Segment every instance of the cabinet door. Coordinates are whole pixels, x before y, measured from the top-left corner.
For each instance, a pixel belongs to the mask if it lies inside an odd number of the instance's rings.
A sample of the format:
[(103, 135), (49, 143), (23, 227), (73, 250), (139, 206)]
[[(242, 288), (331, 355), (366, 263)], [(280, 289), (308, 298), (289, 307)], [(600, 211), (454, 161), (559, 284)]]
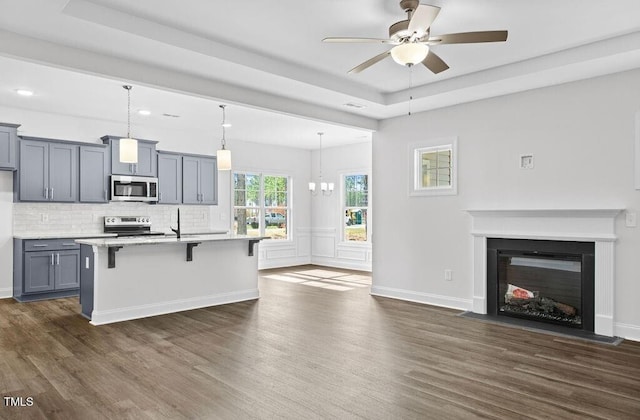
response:
[(103, 203), (108, 201), (108, 176), (109, 172), (108, 163), (107, 148), (103, 147), (80, 146), (80, 202), (90, 202)]
[(182, 156), (178, 155), (159, 153), (158, 158), (157, 171), (158, 169), (159, 203), (164, 204), (178, 204), (182, 202)]
[(14, 170), (16, 167), (16, 155), (17, 129), (14, 127), (0, 126), (0, 169), (7, 169)]
[(78, 201), (78, 146), (74, 145), (54, 143), (49, 143), (49, 200), (59, 202), (73, 202)]
[(200, 163), (200, 178), (199, 182), (200, 188), (200, 203), (203, 204), (213, 205), (217, 204), (217, 160), (214, 158), (201, 158)]
[(138, 163), (134, 165), (134, 171), (136, 175), (143, 176), (150, 176), (155, 177), (157, 176), (156, 155), (156, 149), (155, 144), (145, 143), (138, 141)]
[(18, 172), (19, 184), (19, 197), (20, 201), (48, 201), (49, 197), (49, 193), (48, 189), (49, 185), (49, 144), (45, 142), (32, 141), (28, 140), (20, 140), (20, 147), (19, 170)]
[(24, 293), (34, 293), (54, 290), (54, 252), (48, 251), (43, 251), (39, 252), (28, 252), (24, 253)]
[(74, 250), (72, 251), (55, 251), (55, 283), (54, 281), (55, 290), (62, 290), (74, 288), (78, 288), (80, 280), (80, 250)]
[(183, 159), (183, 203), (188, 204), (200, 204), (200, 188), (199, 183), (200, 163), (200, 159), (196, 157), (184, 156)]

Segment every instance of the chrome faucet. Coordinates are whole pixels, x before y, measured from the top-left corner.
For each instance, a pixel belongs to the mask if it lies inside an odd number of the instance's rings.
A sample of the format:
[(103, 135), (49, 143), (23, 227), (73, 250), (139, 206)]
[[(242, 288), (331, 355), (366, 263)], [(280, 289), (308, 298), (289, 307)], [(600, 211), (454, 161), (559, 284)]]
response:
[(180, 211), (178, 207), (177, 212), (177, 229), (171, 228), (172, 231), (176, 233), (178, 239), (182, 238), (181, 237), (180, 218)]

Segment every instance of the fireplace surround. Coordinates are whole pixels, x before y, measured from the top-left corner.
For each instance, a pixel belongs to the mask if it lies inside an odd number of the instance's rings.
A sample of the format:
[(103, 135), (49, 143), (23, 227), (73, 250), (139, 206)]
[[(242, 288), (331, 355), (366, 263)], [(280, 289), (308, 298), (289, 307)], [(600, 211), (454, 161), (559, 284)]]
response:
[(472, 216), (473, 258), (473, 312), (477, 314), (487, 314), (488, 302), (487, 278), (488, 272), (487, 255), (489, 251), (488, 238), (512, 239), (524, 239), (550, 241), (589, 242), (593, 243), (594, 251), (593, 263), (594, 267), (593, 292), (593, 333), (613, 338), (614, 330), (615, 245), (615, 220), (622, 208), (603, 209), (475, 209), (466, 211)]

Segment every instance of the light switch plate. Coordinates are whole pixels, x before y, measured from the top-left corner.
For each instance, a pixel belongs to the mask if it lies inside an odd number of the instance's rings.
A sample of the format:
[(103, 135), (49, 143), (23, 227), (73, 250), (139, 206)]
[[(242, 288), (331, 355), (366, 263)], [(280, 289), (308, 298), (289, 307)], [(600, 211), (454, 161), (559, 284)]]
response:
[(625, 222), (627, 227), (636, 227), (637, 225), (637, 213), (635, 212), (627, 211), (626, 214)]

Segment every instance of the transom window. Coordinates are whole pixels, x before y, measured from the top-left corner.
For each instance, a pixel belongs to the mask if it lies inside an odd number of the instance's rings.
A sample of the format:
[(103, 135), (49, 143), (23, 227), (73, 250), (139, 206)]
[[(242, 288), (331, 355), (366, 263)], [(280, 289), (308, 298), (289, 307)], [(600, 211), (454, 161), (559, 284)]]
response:
[(369, 240), (368, 225), (368, 204), (369, 198), (368, 175), (364, 174), (351, 174), (344, 175), (343, 182), (344, 199), (342, 213), (344, 216), (343, 235), (344, 241), (350, 241), (365, 242)]
[(235, 172), (234, 177), (234, 233), (252, 236), (266, 236), (272, 239), (289, 239), (289, 223), (291, 211), (289, 198), (290, 184), (290, 178), (285, 176), (270, 175), (254, 173), (247, 173)]
[(445, 195), (457, 193), (456, 169), (457, 140), (454, 138), (448, 139), (450, 143), (436, 144), (440, 141), (448, 140), (443, 138), (437, 141), (419, 143), (410, 145), (410, 158), (412, 163), (411, 168), (412, 172), (410, 190), (410, 195)]

